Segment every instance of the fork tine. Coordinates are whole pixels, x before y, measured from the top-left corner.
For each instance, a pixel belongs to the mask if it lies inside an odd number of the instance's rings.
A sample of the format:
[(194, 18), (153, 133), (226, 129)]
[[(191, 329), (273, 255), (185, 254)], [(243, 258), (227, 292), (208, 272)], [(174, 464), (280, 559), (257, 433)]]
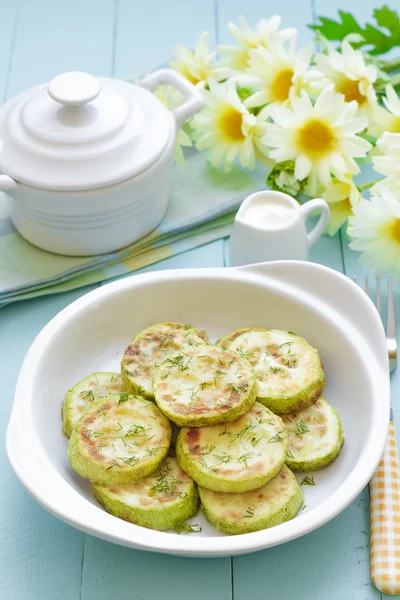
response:
[(365, 278), (365, 285), (364, 290), (365, 288), (365, 292), (369, 297), (369, 282), (368, 275), (366, 275)]
[(378, 275), (376, 278), (376, 307), (379, 314), (380, 316), (381, 314), (381, 301), (380, 282), (380, 278)]
[(357, 285), (357, 276), (353, 276), (353, 280)]

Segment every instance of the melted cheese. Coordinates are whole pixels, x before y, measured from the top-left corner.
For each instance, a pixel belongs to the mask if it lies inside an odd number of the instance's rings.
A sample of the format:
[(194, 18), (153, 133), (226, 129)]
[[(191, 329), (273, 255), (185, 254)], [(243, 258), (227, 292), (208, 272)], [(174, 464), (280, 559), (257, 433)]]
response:
[(205, 476), (212, 474), (222, 479), (239, 480), (251, 479), (274, 471), (282, 465), (286, 457), (287, 441), (287, 434), (282, 419), (274, 414), (261, 404), (255, 403), (247, 413), (243, 415), (236, 421), (226, 424), (221, 424), (198, 428), (185, 428), (181, 429), (182, 450), (188, 459), (192, 460), (193, 467), (202, 471)]
[(250, 363), (232, 352), (224, 352), (217, 347), (193, 346), (164, 360), (157, 371), (154, 381), (156, 400), (161, 409), (173, 419), (174, 415), (178, 417), (208, 417), (225, 413), (243, 404), (252, 393), (254, 384), (254, 373)]
[(179, 466), (174, 456), (167, 456), (161, 463), (156, 471), (134, 483), (118, 485), (96, 485), (97, 489), (102, 493), (131, 507), (150, 509), (156, 507), (168, 507), (180, 502), (193, 493), (194, 489), (194, 482)]
[(164, 322), (153, 326), (136, 335), (125, 351), (121, 364), (121, 371), (128, 384), (139, 393), (143, 393), (148, 396), (153, 396), (153, 379), (156, 369), (168, 356), (188, 347), (201, 345), (206, 345), (208, 341), (207, 335), (202, 331), (188, 325)]
[(103, 396), (128, 391), (120, 373), (97, 372), (90, 375), (82, 380), (67, 392), (63, 406), (64, 430), (69, 435), (74, 426), (78, 423), (83, 414), (91, 405), (94, 401)]
[(168, 420), (153, 403), (142, 398), (126, 394), (116, 396), (109, 396), (103, 400), (95, 403), (93, 410), (86, 412), (78, 426), (79, 430), (80, 452), (91, 461), (103, 466), (104, 470), (122, 471), (136, 468), (146, 463), (156, 461), (158, 456), (161, 460), (168, 450), (171, 433), (171, 427)]
[(308, 385), (321, 372), (322, 366), (317, 351), (302, 338), (287, 332), (276, 330), (261, 331), (251, 330), (235, 338), (229, 345), (229, 349), (246, 358), (253, 366), (256, 376), (259, 397), (268, 397), (291, 396), (296, 394)]

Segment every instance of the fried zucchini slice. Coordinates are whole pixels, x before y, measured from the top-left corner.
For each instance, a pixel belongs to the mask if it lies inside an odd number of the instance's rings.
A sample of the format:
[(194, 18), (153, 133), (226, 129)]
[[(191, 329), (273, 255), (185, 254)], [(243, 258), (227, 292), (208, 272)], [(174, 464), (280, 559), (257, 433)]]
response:
[(302, 491), (294, 475), (287, 466), (283, 465), (281, 469), (275, 477), (262, 487), (258, 489), (241, 493), (230, 493), (216, 492), (199, 486), (200, 499), (207, 519), (217, 530), (230, 535), (248, 533), (272, 527), (294, 518), (302, 507), (303, 503)]
[(69, 437), (74, 427), (80, 419), (87, 408), (96, 400), (100, 397), (105, 396), (110, 394), (123, 393), (128, 391), (120, 373), (104, 372), (96, 372), (86, 377), (70, 389), (66, 393), (62, 407), (62, 424), (63, 432)]
[(256, 385), (254, 371), (249, 362), (232, 352), (224, 351), (217, 347), (200, 345), (187, 348), (168, 357), (160, 366), (156, 372), (153, 385), (156, 403), (162, 411), (174, 422), (179, 426), (200, 427), (211, 424), (228, 422), (236, 419), (250, 408), (255, 401), (256, 393)]
[(95, 483), (114, 484), (133, 482), (153, 472), (158, 466), (168, 452), (171, 438), (171, 423), (160, 411), (155, 404), (139, 396), (120, 394), (105, 397), (94, 402), (73, 430), (69, 441), (68, 456), (73, 469), (81, 476)]
[(286, 414), (309, 407), (322, 394), (325, 384), (325, 377), (322, 365), (317, 350), (308, 344), (306, 340), (292, 333), (278, 330), (253, 330), (237, 336), (228, 346), (229, 350), (233, 351), (246, 358), (254, 367), (258, 388), (257, 399), (275, 413), (280, 414)]
[(156, 471), (134, 483), (118, 485), (107, 485), (93, 484), (95, 498), (102, 504), (106, 511), (117, 517), (144, 527), (161, 531), (173, 529), (179, 524), (195, 515), (199, 507), (199, 499), (197, 487), (193, 481), (179, 466), (173, 454), (169, 454), (161, 463)]
[(242, 492), (259, 488), (265, 484), (278, 473), (285, 461), (287, 452), (287, 433), (282, 419), (270, 411), (257, 401), (249, 411), (234, 422), (199, 428), (184, 428), (179, 432), (176, 448), (178, 461), (183, 470), (191, 476), (199, 485), (215, 491), (226, 492)]
[(250, 327), (238, 329), (233, 332), (226, 335), (220, 338), (216, 343), (217, 346), (227, 349), (232, 342), (238, 337), (242, 335), (251, 331), (257, 331), (264, 332), (269, 330), (264, 328)]
[(344, 442), (344, 434), (339, 415), (335, 409), (322, 396), (312, 406), (297, 412), (282, 417), (288, 432), (289, 440), (288, 455), (285, 463), (294, 471), (299, 472), (313, 471), (328, 466), (339, 454)]
[(153, 386), (153, 378), (157, 367), (170, 355), (187, 347), (210, 344), (206, 333), (189, 325), (178, 323), (162, 322), (148, 328), (136, 335), (126, 349), (121, 362), (121, 373), (129, 389), (147, 398), (154, 399)]

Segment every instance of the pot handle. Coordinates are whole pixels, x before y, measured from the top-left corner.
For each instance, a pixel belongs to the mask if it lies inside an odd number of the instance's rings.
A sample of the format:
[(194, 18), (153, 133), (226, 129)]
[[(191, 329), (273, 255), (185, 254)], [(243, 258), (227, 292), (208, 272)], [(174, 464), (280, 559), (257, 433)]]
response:
[(178, 128), (180, 128), (186, 120), (200, 110), (204, 106), (205, 102), (201, 92), (181, 74), (171, 69), (162, 69), (149, 75), (137, 83), (152, 92), (158, 84), (169, 84), (175, 87), (184, 95), (186, 102), (171, 112), (174, 117)]

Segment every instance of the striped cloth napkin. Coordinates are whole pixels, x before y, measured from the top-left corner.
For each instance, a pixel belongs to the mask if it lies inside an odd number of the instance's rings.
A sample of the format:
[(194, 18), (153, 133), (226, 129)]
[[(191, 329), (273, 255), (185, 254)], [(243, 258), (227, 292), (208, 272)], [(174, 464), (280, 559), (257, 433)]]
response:
[(120, 251), (94, 257), (71, 257), (55, 255), (31, 245), (17, 233), (9, 217), (5, 197), (0, 193), (0, 308), (12, 302), (65, 291), (128, 274), (159, 261), (229, 235), (235, 213), (243, 199), (249, 194), (265, 186), (267, 167), (259, 163), (254, 171), (247, 173), (236, 167), (228, 174), (213, 168), (207, 162), (206, 154), (189, 149), (184, 166), (174, 166), (171, 181), (171, 189), (168, 211), (157, 229), (130, 246)]

